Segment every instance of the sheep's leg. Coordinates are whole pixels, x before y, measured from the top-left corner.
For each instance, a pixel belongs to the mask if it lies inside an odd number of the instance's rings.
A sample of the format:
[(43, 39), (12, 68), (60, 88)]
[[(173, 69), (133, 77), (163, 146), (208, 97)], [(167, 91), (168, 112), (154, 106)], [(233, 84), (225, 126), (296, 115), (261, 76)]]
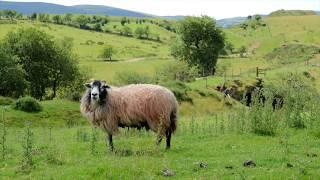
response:
[(107, 136), (106, 140), (109, 146), (109, 150), (112, 152), (114, 148), (113, 146), (112, 135), (110, 134), (108, 134), (108, 138)]
[(171, 136), (171, 132), (169, 129), (166, 134), (166, 149), (170, 149)]
[(160, 145), (160, 144), (162, 140), (162, 136), (160, 135), (158, 135), (156, 145)]

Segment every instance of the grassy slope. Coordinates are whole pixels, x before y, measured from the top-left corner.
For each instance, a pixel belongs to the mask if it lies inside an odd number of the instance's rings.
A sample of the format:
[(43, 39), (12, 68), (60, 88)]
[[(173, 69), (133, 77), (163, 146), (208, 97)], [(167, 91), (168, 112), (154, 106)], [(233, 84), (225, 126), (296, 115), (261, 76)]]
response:
[[(175, 178), (188, 179), (202, 178), (217, 179), (284, 179), (288, 178), (297, 179), (307, 179), (319, 177), (319, 157), (308, 157), (307, 154), (320, 154), (319, 140), (310, 135), (306, 130), (286, 130), (280, 133), (275, 137), (266, 137), (249, 134), (236, 134), (227, 131), (218, 123), (223, 122), (221, 116), (216, 122), (214, 118), (204, 117), (200, 119), (196, 117), (194, 122), (199, 123), (192, 126), (190, 120), (192, 115), (209, 115), (216, 112), (220, 115), (228, 109), (218, 97), (202, 98), (194, 93), (196, 107), (182, 103), (181, 116), (177, 134), (173, 136), (173, 148), (169, 151), (165, 151), (154, 146), (155, 134), (149, 134), (123, 131), (115, 140), (115, 146), (118, 153), (105, 155), (105, 147), (103, 134), (99, 132), (96, 155), (90, 155), (91, 141), (90, 143), (91, 128), (87, 127), (65, 128), (54, 128), (52, 132), (53, 138), (49, 149), (49, 128), (33, 128), (35, 136), (35, 167), (29, 172), (21, 172), (21, 138), (23, 129), (17, 128), (9, 128), (8, 148), (10, 149), (9, 158), (5, 161), (0, 163), (0, 178), (22, 178), (49, 177), (86, 179), (91, 178), (102, 179), (109, 178), (120, 179), (133, 178), (148, 179), (153, 178), (162, 179), (161, 170), (167, 168), (174, 170), (176, 174)], [(278, 78), (284, 72), (298, 72), (309, 71), (316, 79), (316, 86), (320, 88), (318, 83), (320, 78), (319, 67), (308, 66), (298, 63), (282, 66), (271, 63), (263, 59), (264, 55), (285, 42), (282, 33), (286, 33), (285, 40), (289, 42), (297, 40), (301, 43), (315, 44), (319, 46), (320, 38), (320, 16), (305, 16), (301, 17), (275, 17), (266, 19), (271, 31), (272, 37), (267, 29), (261, 29), (254, 32), (245, 32), (237, 28), (227, 30), (227, 36), (238, 48), (242, 45), (257, 46), (256, 54), (248, 58), (238, 58), (220, 59), (218, 66), (228, 65), (227, 74), (238, 74), (240, 68), (242, 73), (241, 79), (250, 81), (255, 78), (254, 70), (256, 66), (270, 68), (265, 79), (271, 82)], [(112, 79), (112, 73), (132, 68), (150, 74), (154, 71), (151, 67), (156, 67), (162, 63), (171, 61), (154, 60), (159, 56), (166, 58), (167, 50), (155, 51), (157, 57), (135, 62), (111, 63), (88, 61), (95, 54), (83, 47), (80, 57), (81, 65), (92, 67), (95, 72), (100, 71), (95, 76), (102, 78), (106, 77)], [(67, 109), (76, 113), (75, 119), (84, 122), (83, 118), (79, 118), (78, 104), (62, 101), (53, 101), (51, 102), (43, 102), (45, 108), (44, 112), (35, 115), (18, 112), (12, 110), (6, 115), (23, 119), (27, 119), (48, 114), (49, 118), (43, 118), (44, 122), (52, 116), (52, 120), (56, 120), (58, 126), (65, 124), (64, 117), (70, 117), (70, 114), (59, 113)], [(209, 89), (223, 82), (223, 76), (215, 76), (208, 79)], [(200, 80), (187, 84), (193, 89), (205, 90), (205, 80)], [(242, 166), (243, 160), (252, 159), (258, 164), (256, 168), (246, 168)], [(99, 37), (92, 36), (100, 33), (85, 32), (80, 30), (75, 30), (83, 36), (99, 41)], [(80, 129), (87, 135), (86, 140), (77, 141), (77, 135)], [(74, 31), (70, 29), (70, 36), (74, 37), (76, 42), (83, 42)], [(198, 169), (200, 161), (208, 162), (208, 169)], [(53, 26), (57, 30), (50, 33), (63, 32), (70, 28)], [(0, 38), (9, 29), (0, 24)], [(111, 37), (115, 40), (126, 39), (122, 37), (102, 34), (103, 38)], [(310, 61), (314, 64), (319, 64), (320, 55)], [(129, 39), (136, 42), (144, 48), (142, 41)], [(288, 168), (287, 163), (293, 164), (293, 168)], [(53, 156), (48, 150), (54, 150)], [(119, 49), (124, 45), (119, 42)], [(39, 124), (39, 119), (33, 121)]]
[[(220, 59), (218, 62), (218, 69), (226, 65), (227, 80), (232, 80), (232, 71), (234, 75), (239, 75), (241, 71), (241, 77), (234, 77), (233, 79), (251, 80), (255, 78), (255, 71), (256, 67), (263, 68), (268, 68), (267, 75), (264, 77), (269, 81), (274, 81), (278, 79), (279, 72), (298, 72), (309, 71), (313, 73), (315, 77), (319, 80), (320, 69), (311, 65), (307, 66), (302, 62), (294, 63), (285, 65), (285, 66), (266, 60), (264, 56), (275, 48), (279, 47), (283, 44), (290, 43), (296, 43), (320, 46), (320, 16), (286, 16), (282, 17), (269, 17), (264, 19), (269, 27), (270, 31), (266, 28), (259, 28), (255, 31), (251, 30), (244, 31), (238, 27), (234, 27), (226, 30), (226, 38), (230, 41), (238, 48), (244, 44), (249, 49), (255, 49), (255, 54), (251, 55), (247, 58), (238, 58), (240, 57)], [(310, 62), (310, 64), (319, 64), (319, 56), (315, 56)], [(209, 83), (209, 85), (214, 86), (222, 83)], [(315, 82), (316, 87), (320, 85), (317, 80)], [(214, 77), (215, 79), (220, 77)]]

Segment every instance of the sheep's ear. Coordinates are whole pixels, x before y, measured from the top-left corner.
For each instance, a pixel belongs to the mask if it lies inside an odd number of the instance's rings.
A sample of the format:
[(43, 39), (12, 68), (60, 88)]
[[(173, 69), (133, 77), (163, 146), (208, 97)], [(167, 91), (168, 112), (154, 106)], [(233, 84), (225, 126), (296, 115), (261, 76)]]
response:
[(101, 86), (103, 87), (101, 88), (108, 89), (111, 87), (109, 85), (105, 84)]
[(86, 83), (83, 85), (87, 88), (91, 88), (91, 84), (90, 83)]

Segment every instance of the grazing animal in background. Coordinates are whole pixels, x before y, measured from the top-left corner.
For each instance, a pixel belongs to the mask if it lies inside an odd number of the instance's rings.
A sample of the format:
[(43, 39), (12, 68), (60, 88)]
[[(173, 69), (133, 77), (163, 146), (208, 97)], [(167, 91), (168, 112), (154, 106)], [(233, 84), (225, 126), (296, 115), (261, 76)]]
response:
[(161, 86), (148, 84), (137, 84), (120, 87), (112, 87), (107, 85), (105, 81), (95, 80), (86, 84), (87, 90), (83, 97), (82, 97), (80, 106), (81, 112), (85, 117), (87, 117), (92, 124), (105, 130), (108, 135), (107, 138), (110, 150), (113, 151), (113, 147), (112, 136), (118, 133), (120, 127), (129, 127), (150, 129), (158, 134), (157, 144), (159, 144), (164, 136), (166, 137), (166, 149), (170, 148), (171, 135), (175, 132), (177, 125), (178, 103), (173, 93), (169, 90)]

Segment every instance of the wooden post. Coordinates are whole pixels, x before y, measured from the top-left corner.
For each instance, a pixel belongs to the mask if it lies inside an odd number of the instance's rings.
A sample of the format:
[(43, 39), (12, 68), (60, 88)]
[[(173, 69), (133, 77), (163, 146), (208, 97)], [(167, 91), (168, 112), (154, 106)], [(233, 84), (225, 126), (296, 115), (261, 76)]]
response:
[(259, 69), (260, 68), (256, 67), (256, 77), (259, 77)]

